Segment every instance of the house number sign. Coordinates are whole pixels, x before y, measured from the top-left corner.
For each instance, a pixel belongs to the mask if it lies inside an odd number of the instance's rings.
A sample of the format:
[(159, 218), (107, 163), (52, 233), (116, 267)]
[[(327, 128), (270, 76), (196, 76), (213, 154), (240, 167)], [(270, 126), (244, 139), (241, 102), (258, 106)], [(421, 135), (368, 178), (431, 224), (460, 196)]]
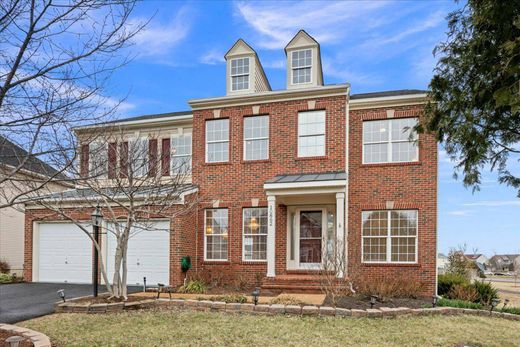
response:
[(273, 206), (269, 206), (268, 217), (269, 215), (269, 226), (273, 226), (274, 225), (273, 222)]

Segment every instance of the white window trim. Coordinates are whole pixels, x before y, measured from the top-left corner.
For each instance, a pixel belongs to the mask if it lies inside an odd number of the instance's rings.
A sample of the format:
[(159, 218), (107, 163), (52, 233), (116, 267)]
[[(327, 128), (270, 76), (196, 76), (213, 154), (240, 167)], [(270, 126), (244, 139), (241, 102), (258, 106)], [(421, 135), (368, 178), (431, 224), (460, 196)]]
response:
[[(205, 163), (224, 163), (229, 162), (230, 156), (230, 148), (229, 144), (230, 140), (230, 134), (229, 121), (228, 117), (223, 119), (211, 119), (205, 121)], [(220, 120), (224, 120), (225, 119), (227, 119), (228, 123), (228, 139), (226, 140), (219, 140), (209, 141), (208, 138), (208, 123), (214, 121)], [(227, 143), (228, 145), (228, 160), (216, 161), (209, 161), (208, 151), (209, 147), (209, 144), (213, 144), (214, 143)]]
[[(297, 125), (297, 157), (300, 158), (315, 158), (313, 157), (319, 158), (327, 156), (327, 117), (326, 110), (316, 110), (312, 111), (308, 111), (298, 112)], [(324, 130), (323, 134), (304, 135), (300, 135), (300, 130), (299, 115), (308, 112), (308, 113), (315, 112), (323, 112), (324, 120)], [(316, 137), (319, 136), (324, 136), (324, 151), (323, 155), (311, 155), (313, 156), (306, 155), (302, 155), (300, 154), (300, 150), (299, 141), (300, 137)]]
[[(225, 208), (210, 208), (204, 210), (204, 228), (203, 232), (204, 240), (204, 261), (209, 262), (227, 262), (229, 258), (229, 209)], [(207, 211), (210, 210), (225, 210), (227, 211), (228, 223), (228, 230), (227, 234), (228, 238), (227, 237), (228, 243), (227, 248), (226, 259), (208, 259), (207, 256), (207, 237), (206, 233), (207, 227)]]
[[(260, 116), (256, 116), (246, 117), (244, 118), (243, 134), (243, 160), (246, 161), (254, 161), (269, 160), (270, 158), (270, 143), (269, 139), (270, 131), (270, 119), (268, 115), (258, 115)], [(265, 137), (260, 137), (246, 138), (245, 126), (245, 118), (254, 118), (255, 117), (267, 117), (267, 136)], [(246, 156), (246, 141), (254, 141), (257, 140), (267, 140), (267, 156), (266, 158), (256, 159), (247, 159)]]
[[(419, 235), (418, 231), (419, 217), (419, 211), (416, 209), (410, 209), (406, 210), (365, 210), (361, 212), (361, 262), (369, 264), (418, 264), (418, 241)], [(416, 225), (416, 236), (391, 236), (391, 212), (397, 211), (416, 211), (417, 216)], [(387, 233), (385, 236), (364, 236), (363, 233), (363, 217), (362, 219), (363, 212), (376, 212), (379, 211), (387, 211)], [(391, 261), (391, 242), (392, 238), (406, 238), (415, 237), (415, 261), (412, 262), (408, 261)], [(384, 237), (386, 240), (386, 261), (364, 261), (364, 238), (382, 238)]]
[[(229, 73), (230, 77), (229, 86), (231, 92), (246, 92), (251, 90), (251, 61), (250, 57), (236, 57), (238, 58), (231, 59), (230, 62), (229, 69)], [(247, 74), (246, 73), (238, 74), (233, 74), (232, 71), (232, 62), (241, 59), (247, 59), (248, 61), (248, 68), (249, 70)], [(239, 77), (242, 76), (248, 76), (248, 88), (246, 89), (233, 89), (233, 77)]]
[(193, 138), (192, 133), (185, 133), (183, 134), (177, 134), (170, 136), (170, 147), (171, 147), (170, 151), (172, 151), (173, 147), (173, 142), (174, 138), (180, 138), (189, 135), (191, 138), (190, 149), (190, 153), (189, 155), (183, 154), (182, 155), (170, 153), (170, 162), (169, 169), (170, 175), (173, 175), (178, 174), (173, 171), (173, 162), (174, 162), (173, 158), (189, 157), (190, 159), (190, 170), (185, 174), (191, 174), (192, 170), (193, 156)]
[[(291, 69), (290, 84), (293, 85), (301, 85), (312, 84), (313, 82), (313, 59), (314, 61), (313, 53), (313, 49), (311, 48), (304, 48), (306, 49), (302, 49), (291, 51), (290, 58), (291, 65)], [(292, 53), (297, 52), (306, 51), (308, 50), (312, 51), (311, 52), (311, 64), (307, 66), (300, 66), (296, 68), (293, 66), (293, 62)], [(294, 74), (294, 70), (304, 69), (305, 68), (310, 68), (310, 82), (294, 83), (293, 80)]]
[[(246, 259), (245, 256), (245, 241), (244, 243), (245, 237), (245, 231), (244, 224), (245, 216), (244, 218), (245, 210), (248, 209), (263, 209), (267, 210), (267, 207), (244, 207), (242, 210), (242, 261), (245, 262), (266, 263), (267, 261), (267, 251), (266, 254), (266, 259)], [(265, 235), (266, 237), (267, 239), (268, 232), (266, 231)], [(263, 235), (265, 234), (255, 234), (258, 235)], [(247, 234), (250, 235), (255, 235), (253, 234)]]
[[(420, 134), (416, 133), (416, 155), (417, 159), (409, 161), (392, 161), (392, 143), (400, 143), (411, 142), (408, 140), (398, 140), (392, 141), (391, 137), (392, 131), (392, 120), (398, 120), (406, 118), (412, 118), (417, 119), (417, 117), (404, 117), (400, 118), (373, 120), (369, 120), (363, 121), (362, 126), (362, 165), (384, 164), (405, 163), (419, 162), (419, 144), (418, 146), (419, 139), (419, 135)], [(388, 125), (388, 132), (389, 132), (387, 141), (383, 141), (365, 142), (365, 134), (363, 130), (363, 125), (366, 122), (370, 122), (373, 121), (386, 121)], [(365, 162), (365, 145), (369, 145), (372, 144), (388, 144), (387, 161), (371, 162)]]

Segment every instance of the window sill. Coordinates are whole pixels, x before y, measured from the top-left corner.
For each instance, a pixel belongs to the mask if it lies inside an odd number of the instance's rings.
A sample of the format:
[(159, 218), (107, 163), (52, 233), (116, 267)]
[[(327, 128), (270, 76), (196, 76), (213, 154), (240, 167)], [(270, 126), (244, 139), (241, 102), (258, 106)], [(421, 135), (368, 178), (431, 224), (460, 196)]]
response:
[(206, 162), (205, 165), (210, 166), (216, 166), (227, 165), (231, 165), (231, 162), (227, 161), (228, 162), (209, 162), (211, 163)]
[(230, 261), (228, 260), (219, 261), (217, 260), (204, 260), (202, 263), (202, 265), (230, 265)]
[(417, 263), (371, 263), (362, 262), (363, 267), (364, 266), (371, 267), (420, 267), (421, 265)]
[(301, 160), (303, 161), (308, 160), (324, 160), (328, 159), (328, 156), (326, 155), (322, 156), (318, 156), (302, 157), (297, 157), (294, 159), (298, 161)]
[(270, 159), (266, 159), (252, 160), (244, 160), (244, 159), (240, 162), (243, 164), (255, 164), (266, 163), (270, 163), (271, 161)]
[(267, 265), (267, 260), (242, 260), (240, 263), (240, 264), (245, 265)]
[(420, 161), (414, 161), (412, 162), (397, 162), (379, 163), (375, 163), (371, 164), (367, 163), (364, 163), (359, 166), (363, 167), (380, 167), (399, 166), (418, 166), (422, 165), (422, 162)]

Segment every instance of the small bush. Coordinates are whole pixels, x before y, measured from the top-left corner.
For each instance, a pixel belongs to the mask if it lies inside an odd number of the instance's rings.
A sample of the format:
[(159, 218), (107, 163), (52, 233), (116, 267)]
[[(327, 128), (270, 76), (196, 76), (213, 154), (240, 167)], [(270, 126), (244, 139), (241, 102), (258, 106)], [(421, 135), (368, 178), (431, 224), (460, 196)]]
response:
[(469, 281), (464, 276), (450, 273), (446, 273), (438, 276), (438, 294), (442, 296), (447, 295), (452, 289), (456, 285), (462, 285), (469, 284)]
[(179, 290), (180, 293), (199, 294), (204, 294), (207, 290), (207, 288), (206, 283), (199, 279), (192, 279), (187, 282), (186, 285), (180, 287)]
[(380, 301), (384, 302), (388, 298), (410, 298), (415, 299), (419, 297), (424, 291), (425, 286), (424, 283), (417, 282), (405, 277), (398, 277), (394, 278), (380, 278), (376, 280), (367, 281), (358, 284), (357, 289), (358, 292), (366, 296), (377, 295)]
[(13, 277), (8, 274), (2, 273), (0, 273), (0, 284), (11, 283), (13, 279)]
[(498, 297), (498, 291), (490, 283), (482, 281), (476, 281), (472, 284), (477, 294), (477, 301), (482, 304), (485, 305), (490, 305), (493, 299), (499, 298)]
[(219, 301), (227, 303), (246, 303), (247, 301), (247, 297), (241, 294), (228, 294), (230, 295), (214, 296), (208, 298), (200, 297), (196, 299), (198, 300), (204, 300)]
[(443, 299), (439, 299), (437, 304), (438, 306), (447, 307), (463, 308), (472, 309), (481, 309), (484, 307), (481, 304), (468, 301), (461, 300), (455, 299), (451, 299), (441, 298)]
[(272, 299), (270, 302), (272, 304), (294, 305), (301, 305), (304, 303), (303, 302), (296, 298), (292, 296), (284, 294), (282, 294), (277, 297)]
[(474, 302), (478, 302), (478, 294), (474, 286), (473, 285), (461, 284), (456, 284), (458, 285), (454, 285), (448, 294), (448, 298), (453, 299)]
[(502, 312), (513, 314), (520, 315), (520, 308), (514, 307), (504, 307), (506, 308), (502, 308), (501, 311)]
[(0, 260), (0, 273), (3, 274), (8, 274), (10, 270), (10, 266), (8, 262), (4, 260)]

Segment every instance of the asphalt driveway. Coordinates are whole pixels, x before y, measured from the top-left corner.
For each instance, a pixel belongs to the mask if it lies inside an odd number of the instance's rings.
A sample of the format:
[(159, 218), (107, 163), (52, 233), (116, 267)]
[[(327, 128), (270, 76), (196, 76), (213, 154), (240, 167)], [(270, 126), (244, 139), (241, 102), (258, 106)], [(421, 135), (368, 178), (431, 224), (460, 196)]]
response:
[[(10, 324), (53, 313), (54, 309), (54, 303), (60, 300), (57, 294), (58, 289), (65, 289), (66, 297), (68, 299), (81, 296), (92, 295), (92, 286), (87, 284), (45, 283), (20, 283), (16, 284), (8, 284), (0, 285), (0, 323), (8, 323)], [(141, 290), (141, 287), (128, 287), (129, 293)], [(99, 292), (101, 293), (105, 291), (105, 287), (100, 285)]]

